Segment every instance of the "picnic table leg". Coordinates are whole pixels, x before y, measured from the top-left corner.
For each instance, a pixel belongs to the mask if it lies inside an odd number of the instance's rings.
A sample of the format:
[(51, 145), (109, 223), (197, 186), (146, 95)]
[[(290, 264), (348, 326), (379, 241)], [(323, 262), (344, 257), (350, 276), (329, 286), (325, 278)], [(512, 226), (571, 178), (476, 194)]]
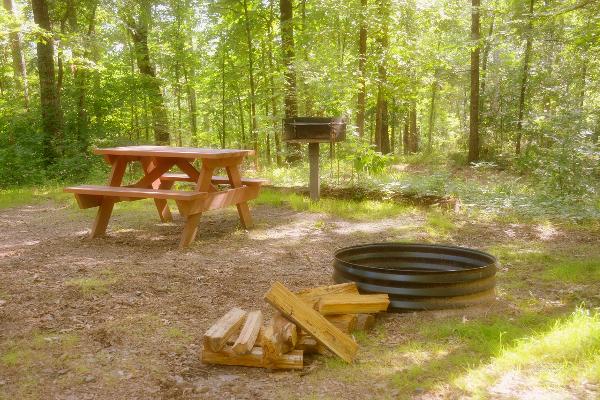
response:
[[(179, 247), (181, 250), (191, 244), (197, 234), (198, 226), (202, 213), (196, 213), (198, 214), (189, 215), (185, 224)], [(196, 187), (197, 187), (197, 191), (206, 192), (210, 190), (212, 185), (212, 175), (215, 167), (206, 162), (204, 162), (200, 171)]]
[[(101, 205), (100, 205), (95, 218), (90, 235), (90, 238), (94, 238), (105, 234), (107, 227), (114, 205), (114, 200), (109, 197), (104, 197)], [(123, 158), (117, 158), (112, 165), (111, 173), (108, 184), (111, 186), (120, 186), (126, 169), (127, 160)]]
[[(247, 202), (241, 202), (236, 205), (242, 226), (246, 229), (252, 228), (253, 224), (252, 219)], [(242, 186), (241, 177), (239, 170), (239, 164), (228, 166), (227, 165), (226, 169), (229, 180), (231, 183), (232, 187), (237, 188)]]
[[(170, 210), (168, 206), (167, 200), (163, 199), (154, 199), (155, 205), (159, 214), (159, 216), (162, 222), (171, 222), (173, 219)], [(157, 164), (156, 160), (150, 160), (146, 158), (142, 158), (141, 162), (144, 168), (145, 174), (147, 175), (156, 168)], [(153, 189), (170, 189), (174, 182), (170, 181), (161, 182), (159, 178), (158, 180), (153, 181), (151, 185)]]

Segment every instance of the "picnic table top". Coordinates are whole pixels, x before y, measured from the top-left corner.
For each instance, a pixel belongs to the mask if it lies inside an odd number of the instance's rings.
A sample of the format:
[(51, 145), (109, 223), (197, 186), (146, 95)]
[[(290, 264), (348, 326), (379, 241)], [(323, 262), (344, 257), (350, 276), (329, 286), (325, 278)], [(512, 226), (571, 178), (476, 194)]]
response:
[(249, 156), (254, 154), (254, 150), (228, 149), (215, 149), (205, 148), (183, 147), (159, 146), (145, 145), (139, 146), (126, 146), (107, 148), (100, 148), (94, 149), (94, 154), (125, 156), (143, 156), (164, 157), (187, 158), (204, 158), (217, 159), (230, 157)]

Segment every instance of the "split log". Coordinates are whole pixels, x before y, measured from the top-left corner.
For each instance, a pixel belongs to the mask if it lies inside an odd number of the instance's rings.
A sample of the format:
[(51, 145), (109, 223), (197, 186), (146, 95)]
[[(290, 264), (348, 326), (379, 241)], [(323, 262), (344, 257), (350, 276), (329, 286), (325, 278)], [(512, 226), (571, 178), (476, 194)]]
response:
[(304, 300), (310, 302), (318, 301), (322, 296), (332, 294), (359, 294), (357, 286), (355, 282), (351, 282), (349, 283), (345, 283), (333, 285), (323, 286), (313, 288), (305, 289), (295, 293)]
[(231, 365), (251, 367), (257, 367), (277, 369), (303, 369), (303, 354), (302, 350), (295, 350), (283, 355), (277, 359), (273, 360), (268, 366), (264, 363), (263, 349), (259, 347), (255, 347), (247, 354), (236, 354), (229, 346), (218, 352), (214, 352), (209, 349), (205, 348), (202, 353), (202, 362), (210, 364)]
[(247, 313), (240, 308), (234, 307), (227, 313), (218, 320), (215, 324), (210, 327), (204, 335), (204, 348), (217, 352), (223, 348), (227, 341), (240, 327), (244, 323)]
[(244, 324), (238, 337), (232, 347), (233, 351), (237, 354), (246, 354), (250, 352), (256, 341), (263, 322), (263, 314), (259, 309), (248, 313)]
[(347, 314), (374, 313), (387, 310), (389, 303), (389, 298), (387, 294), (353, 295), (355, 294), (333, 294), (321, 297), (317, 306), (318, 311), (323, 315), (340, 314)]
[(275, 361), (284, 354), (294, 349), (298, 341), (297, 328), (295, 324), (284, 317), (281, 314), (277, 313), (273, 318), (270, 325), (265, 329), (262, 339), (261, 344), (263, 351), (266, 365), (270, 365), (274, 361)]
[(331, 323), (323, 316), (313, 309), (299, 297), (290, 291), (283, 285), (276, 281), (271, 288), (265, 295), (265, 300), (273, 306), (287, 318), (293, 321), (303, 329), (309, 333), (334, 353), (347, 362), (352, 362), (358, 349), (358, 345), (354, 342), (352, 338), (345, 334)]
[(353, 314), (342, 314), (338, 315), (329, 315), (325, 318), (343, 332), (348, 333), (352, 332), (355, 328), (357, 323), (357, 316)]

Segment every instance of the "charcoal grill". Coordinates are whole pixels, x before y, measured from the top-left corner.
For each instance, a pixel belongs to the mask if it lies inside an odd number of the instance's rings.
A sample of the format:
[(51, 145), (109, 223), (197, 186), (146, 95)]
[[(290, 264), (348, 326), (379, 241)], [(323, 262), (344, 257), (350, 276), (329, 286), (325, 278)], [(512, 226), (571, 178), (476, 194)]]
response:
[(346, 124), (344, 118), (320, 117), (295, 117), (283, 119), (283, 137), (285, 141), (293, 143), (308, 143), (310, 174), (309, 179), (310, 195), (311, 201), (318, 201), (320, 196), (319, 167), (319, 143), (332, 143), (345, 140)]
[(392, 243), (376, 243), (342, 248), (335, 253), (333, 278), (337, 283), (356, 282), (361, 293), (387, 293), (390, 298), (389, 312), (459, 308), (495, 299), (495, 276), (497, 269), (497, 261), (492, 255), (479, 251), (462, 247), (426, 244)]

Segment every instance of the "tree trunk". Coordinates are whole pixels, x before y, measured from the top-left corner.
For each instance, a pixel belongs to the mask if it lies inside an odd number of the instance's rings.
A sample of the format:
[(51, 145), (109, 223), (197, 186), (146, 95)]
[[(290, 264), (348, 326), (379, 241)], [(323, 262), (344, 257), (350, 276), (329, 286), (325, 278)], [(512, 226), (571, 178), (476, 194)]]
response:
[(404, 155), (408, 155), (410, 151), (410, 141), (409, 134), (410, 136), (409, 127), (409, 119), (408, 115), (405, 121), (402, 138), (403, 140), (403, 151)]
[(270, 10), (267, 30), (268, 34), (268, 43), (267, 50), (268, 48), (269, 80), (271, 104), (275, 150), (275, 154), (276, 162), (278, 167), (282, 167), (280, 133), (277, 109), (277, 99), (275, 89), (274, 76), (273, 49), (272, 50), (273, 37), (272, 26), (274, 18), (273, 4), (275, 0), (270, 0)]
[[(11, 49), (14, 76), (17, 87), (17, 90), (22, 91), (25, 108), (29, 111), (29, 92), (27, 76), (27, 71), (24, 57), (22, 49), (22, 43), (20, 33), (12, 31), (9, 34), (9, 41)], [(4, 7), (9, 15), (16, 15), (13, 5), (13, 0), (3, 0)]]
[(366, 23), (367, 15), (367, 0), (361, 0), (361, 24), (359, 34), (359, 55), (358, 59), (359, 79), (359, 85), (358, 102), (357, 106), (358, 110), (357, 115), (357, 120), (356, 120), (359, 137), (363, 138), (364, 134), (366, 97), (366, 62), (367, 40), (367, 27)]
[(430, 107), (429, 114), (429, 120), (427, 136), (428, 143), (427, 144), (427, 151), (431, 153), (433, 146), (433, 135), (435, 120), (435, 106), (438, 87), (437, 77), (438, 73), (437, 68), (434, 74), (434, 79), (432, 84), (431, 93)]
[(251, 27), (248, 13), (247, 0), (243, 0), (245, 26), (247, 46), (248, 48), (248, 67), (250, 90), (250, 103), (251, 125), (251, 138), (253, 145), (253, 149), (255, 153), (254, 161), (257, 168), (258, 166), (259, 151), (258, 146), (258, 132), (256, 110), (255, 88), (254, 71), (254, 60)]
[(387, 78), (386, 63), (388, 47), (388, 5), (386, 0), (379, 0), (379, 12), (382, 23), (381, 29), (377, 36), (377, 41), (380, 53), (379, 57), (378, 76), (378, 90), (376, 110), (376, 124), (375, 133), (377, 150), (387, 155), (390, 151), (388, 124), (388, 113), (387, 92), (386, 88), (387, 84)]
[[(225, 148), (226, 143), (225, 139), (226, 135), (226, 118), (225, 87), (226, 89), (225, 80), (225, 53), (225, 45), (226, 44), (222, 43), (222, 47), (221, 78), (221, 118), (222, 116), (221, 127), (220, 142), (221, 148)], [(242, 136), (243, 140), (242, 147), (244, 147), (245, 143), (243, 121), (243, 111), (241, 110)], [(238, 93), (238, 100), (239, 98), (239, 91)], [(241, 106), (241, 100), (240, 102), (240, 108)]]
[(529, 74), (529, 67), (532, 47), (533, 23), (533, 13), (535, 0), (530, 0), (529, 7), (529, 12), (527, 30), (526, 48), (524, 53), (522, 77), (521, 81), (518, 113), (516, 143), (515, 152), (518, 156), (521, 152), (522, 128), (526, 91)]
[(168, 117), (159, 81), (156, 77), (156, 71), (155, 67), (151, 62), (148, 45), (148, 36), (150, 29), (151, 10), (149, 1), (143, 2), (141, 11), (137, 22), (133, 18), (129, 18), (125, 21), (132, 38), (135, 50), (138, 69), (145, 78), (144, 83), (150, 104), (151, 109), (155, 143), (162, 145), (169, 145), (170, 139), (169, 134)]
[(480, 0), (472, 0), (471, 21), (471, 39), (473, 47), (471, 51), (471, 74), (470, 97), (470, 109), (468, 163), (475, 162), (479, 160), (480, 145), (479, 140), (479, 73), (480, 51), (479, 38), (480, 40)]
[(409, 153), (414, 153), (418, 152), (419, 148), (419, 138), (417, 126), (417, 118), (416, 99), (412, 99), (409, 112), (409, 132), (408, 139), (409, 137), (408, 147)]
[(59, 149), (61, 145), (63, 124), (63, 115), (58, 96), (55, 79), (54, 60), (54, 47), (51, 30), (51, 25), (46, 0), (32, 0), (32, 9), (35, 23), (48, 34), (36, 43), (37, 62), (40, 86), (40, 96), (42, 116), (42, 125), (44, 133), (43, 142), (43, 153), (44, 163), (47, 165), (54, 163)]
[[(297, 116), (296, 73), (294, 63), (294, 48), (293, 25), (293, 7), (292, 0), (280, 0), (280, 15), (281, 37), (282, 49), (284, 68), (284, 106), (285, 118), (289, 118)], [(300, 145), (296, 143), (287, 143), (287, 162), (297, 162), (300, 158)]]
[(487, 34), (486, 41), (483, 51), (482, 63), (481, 68), (481, 75), (480, 82), (481, 92), (480, 90), (482, 101), (485, 97), (485, 92), (487, 80), (487, 76), (486, 74), (489, 55), (491, 48), (491, 41), (494, 29), (495, 17), (495, 9), (497, 4), (497, 0), (494, 4), (494, 8), (492, 11), (491, 19), (489, 29)]

